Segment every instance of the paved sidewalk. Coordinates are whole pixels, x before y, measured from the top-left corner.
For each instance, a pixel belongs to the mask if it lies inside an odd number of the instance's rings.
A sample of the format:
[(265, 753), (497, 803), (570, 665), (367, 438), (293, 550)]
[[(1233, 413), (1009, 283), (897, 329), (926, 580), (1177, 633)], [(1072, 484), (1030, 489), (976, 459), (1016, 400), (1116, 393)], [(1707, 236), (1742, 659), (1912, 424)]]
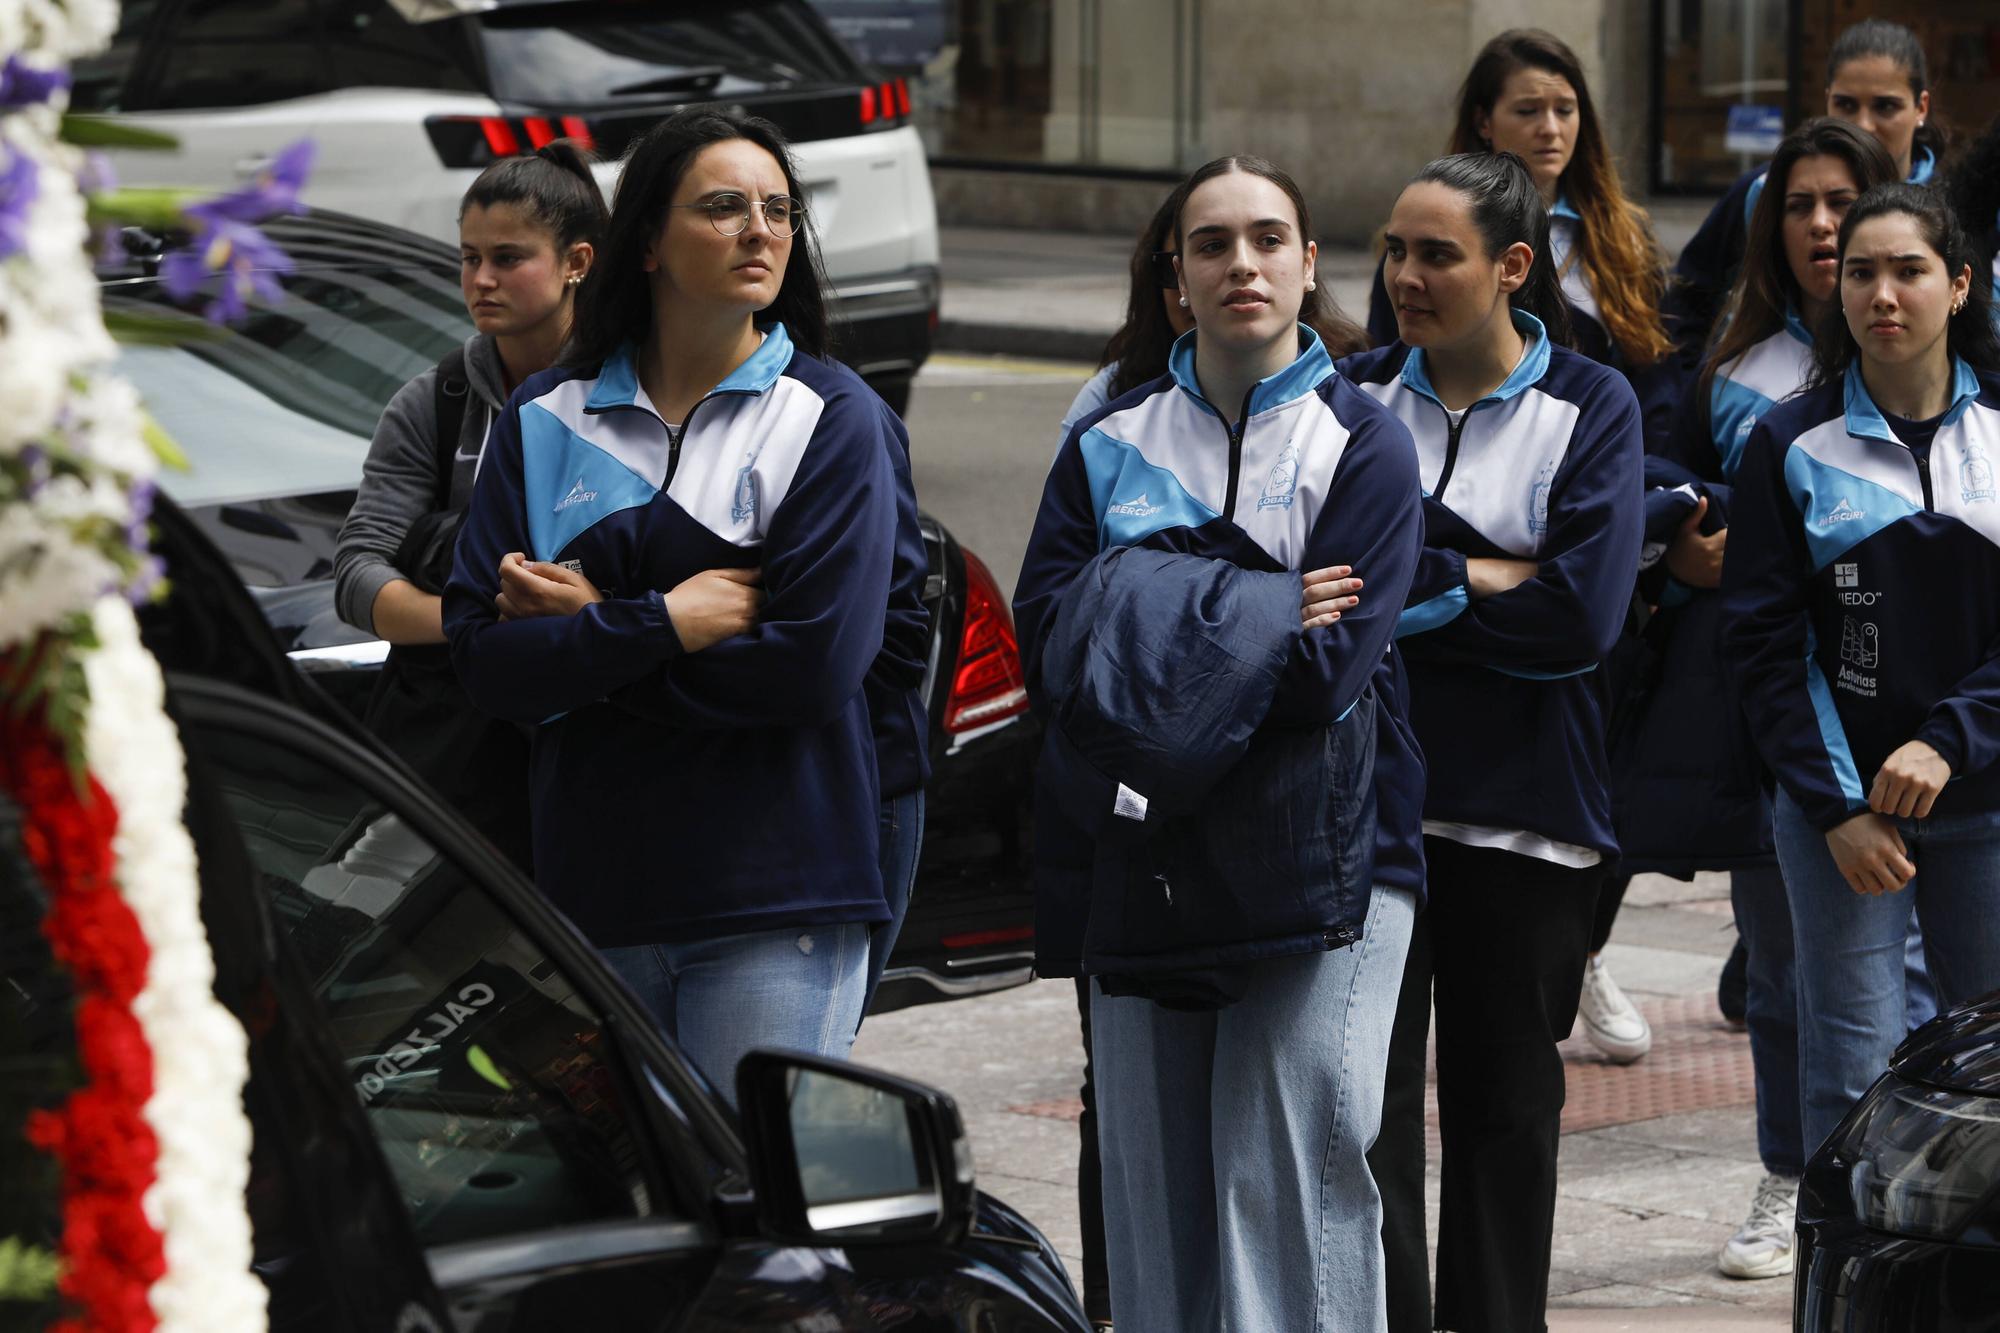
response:
[[(1761, 1171), (1755, 1151), (1747, 1038), (1724, 1028), (1712, 1007), (1715, 978), (1733, 940), (1725, 877), (1705, 875), (1690, 885), (1647, 875), (1634, 881), (1606, 956), (1608, 965), (1656, 1026), (1654, 1052), (1633, 1067), (1611, 1067), (1576, 1036), (1563, 1046), (1569, 1079), (1551, 1279), (1552, 1329), (1561, 1331), (1781, 1329), (1789, 1327), (1790, 1279), (1740, 1282), (1721, 1277), (1714, 1264), (1720, 1248), (1745, 1213)], [(1052, 980), (994, 996), (904, 1011), (868, 1021), (854, 1058), (934, 1083), (958, 1096), (972, 1137), (982, 1186), (1017, 1206), (1046, 1231), (1075, 1274), (1081, 1270), (1075, 1192), (1077, 1090), (1081, 1061), (1072, 984)], [(1435, 1228), (1436, 1153), (1430, 1174), (1431, 1218)]]
[[(1130, 237), (985, 228), (947, 227), (940, 234), (944, 282), (938, 344), (941, 349), (1096, 362), (1107, 339), (1122, 321), (1129, 283)], [(1320, 252), (1318, 273), (1349, 317), (1365, 321), (1375, 258), (1366, 247), (1326, 247)], [(1675, 255), (1706, 213), (1707, 200), (1657, 202), (1653, 209), (1654, 225), (1669, 253)]]

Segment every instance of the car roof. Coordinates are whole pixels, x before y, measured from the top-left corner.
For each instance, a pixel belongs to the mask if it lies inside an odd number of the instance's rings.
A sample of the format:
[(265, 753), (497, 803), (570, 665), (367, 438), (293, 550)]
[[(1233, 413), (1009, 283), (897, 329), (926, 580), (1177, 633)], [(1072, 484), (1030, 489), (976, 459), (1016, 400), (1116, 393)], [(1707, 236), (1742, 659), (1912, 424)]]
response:
[[(424, 267), (455, 274), (459, 263), (456, 251), (444, 242), (400, 227), (332, 210), (311, 208), (294, 215), (278, 215), (259, 224), (260, 229), (289, 257), (295, 269), (345, 269), (387, 267)], [(157, 277), (157, 259), (164, 249), (186, 242), (184, 233), (158, 234), (127, 228), (123, 247), (97, 261), (96, 272), (100, 282), (151, 280)]]

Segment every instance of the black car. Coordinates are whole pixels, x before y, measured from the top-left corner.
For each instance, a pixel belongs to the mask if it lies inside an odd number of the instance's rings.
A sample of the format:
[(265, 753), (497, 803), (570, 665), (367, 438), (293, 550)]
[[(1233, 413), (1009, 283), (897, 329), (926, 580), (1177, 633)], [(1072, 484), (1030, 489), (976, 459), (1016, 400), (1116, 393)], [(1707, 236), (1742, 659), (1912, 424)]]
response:
[[(284, 300), (254, 304), (245, 321), (219, 330), (177, 307), (157, 278), (159, 241), (129, 233), (123, 256), (99, 269), (106, 316), (148, 331), (158, 342), (122, 348), (118, 368), (140, 388), (147, 407), (189, 456), (191, 468), (164, 478), (163, 486), (225, 555), (298, 666), (359, 718), (388, 647), (338, 620), (333, 597), (333, 557), (377, 420), (396, 390), (470, 335), (454, 252), (413, 233), (337, 214), (313, 213), (272, 222), (266, 229), (297, 265), (281, 279)], [(924, 693), (930, 717), (933, 776), (927, 791), (926, 835), (911, 912), (872, 1009), (877, 1012), (1022, 984), (1030, 978), (1032, 905), (1027, 886), (1029, 785), (1039, 728), (1029, 715), (1010, 611), (991, 574), (936, 521), (925, 515), (932, 635)]]
[(2000, 991), (1933, 1020), (1907, 1038), (1893, 1055), (1888, 1072), (1867, 1092), (1810, 1161), (1799, 1192), (1796, 1233), (1794, 1327), (1816, 1333), (1993, 1333), (2000, 1330)]
[[(599, 1331), (885, 1329), (1082, 1333), (1087, 1324), (1060, 1261), (1032, 1225), (976, 1190), (960, 1117), (950, 1097), (905, 1080), (817, 1057), (753, 1051), (738, 1070), (734, 1111), (666, 1041), (596, 953), (507, 862), (396, 764), (354, 739), (340, 709), (287, 661), (227, 563), (176, 507), (163, 500), (156, 531), (172, 594), (140, 612), (145, 639), (168, 672), (167, 703), (187, 756), (186, 824), (195, 843), (219, 1000), (242, 1022), (251, 1044), (245, 1103), (255, 1135), (246, 1200), (273, 1330)], [(15, 812), (0, 800), (0, 919), (10, 926), (0, 957), (0, 1147), (11, 1147), (24, 1109), (60, 1099), (62, 1080), (20, 1081), (73, 1062), (67, 971), (50, 961), (33, 925), (43, 911)], [(10, 1234), (48, 1241), (60, 1217), (43, 1164), (18, 1162), (2, 1207)]]

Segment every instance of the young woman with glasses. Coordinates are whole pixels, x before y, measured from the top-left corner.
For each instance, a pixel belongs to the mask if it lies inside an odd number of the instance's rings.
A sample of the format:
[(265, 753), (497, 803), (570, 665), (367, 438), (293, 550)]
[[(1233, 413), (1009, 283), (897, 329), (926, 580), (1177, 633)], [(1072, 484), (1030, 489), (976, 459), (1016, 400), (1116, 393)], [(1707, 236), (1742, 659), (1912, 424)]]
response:
[(497, 421), (445, 597), (444, 621), (457, 668), (474, 698), (493, 713), (536, 725), (533, 786), (537, 884), (605, 953), (696, 1065), (727, 1094), (741, 1053), (760, 1045), (844, 1055), (860, 1020), (872, 926), (887, 919), (878, 846), (880, 777), (865, 684), (883, 649), (893, 586), (904, 589), (894, 416), (851, 371), (827, 359), (822, 283), (797, 176), (778, 130), (759, 119), (689, 110), (657, 124), (629, 151), (600, 260), (583, 290), (566, 364), (526, 381)]

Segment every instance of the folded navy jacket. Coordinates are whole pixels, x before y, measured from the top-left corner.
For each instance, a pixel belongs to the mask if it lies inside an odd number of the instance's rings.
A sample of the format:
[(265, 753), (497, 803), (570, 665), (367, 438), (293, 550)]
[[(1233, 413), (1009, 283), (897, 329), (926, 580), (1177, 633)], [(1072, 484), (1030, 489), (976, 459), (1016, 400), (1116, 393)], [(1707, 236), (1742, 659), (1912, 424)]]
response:
[(1240, 996), (1243, 966), (1260, 959), (1339, 947), (1357, 940), (1373, 884), (1376, 702), (1372, 687), (1337, 722), (1286, 726), (1268, 721), (1277, 688), (1301, 634), (1298, 573), (1253, 571), (1225, 560), (1133, 547), (1114, 547), (1091, 560), (1063, 595), (1040, 664), (1040, 692), (1052, 705), (1039, 767), (1038, 844), (1073, 870), (1061, 903), (1042, 893), (1039, 921), (1080, 943), (1082, 969), (1112, 994), (1142, 994), (1178, 1008), (1216, 1008)]

